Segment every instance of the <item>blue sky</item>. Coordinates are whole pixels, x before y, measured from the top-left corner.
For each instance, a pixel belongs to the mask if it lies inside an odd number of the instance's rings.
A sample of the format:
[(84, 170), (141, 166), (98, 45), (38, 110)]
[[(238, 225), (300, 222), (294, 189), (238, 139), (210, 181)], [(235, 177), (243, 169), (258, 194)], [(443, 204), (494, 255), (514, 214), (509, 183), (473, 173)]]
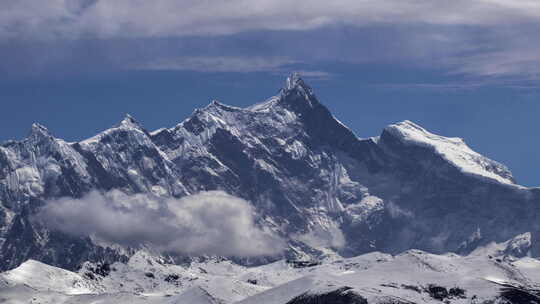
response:
[(209, 1), (75, 0), (5, 0), (0, 4), (0, 140), (19, 139), (26, 135), (32, 122), (41, 122), (57, 136), (70, 140), (79, 140), (90, 136), (120, 121), (125, 113), (130, 113), (149, 130), (176, 124), (186, 118), (195, 108), (204, 106), (214, 99), (236, 106), (250, 105), (275, 94), (291, 71), (300, 71), (322, 101), (361, 137), (378, 136), (385, 125), (406, 119), (412, 120), (440, 135), (461, 137), (475, 150), (507, 165), (521, 184), (540, 185), (540, 159), (537, 123), (540, 112), (538, 76), (540, 72), (540, 1), (460, 0), (444, 2), (417, 0), (347, 1), (288, 1), (274, 0), (213, 2)]

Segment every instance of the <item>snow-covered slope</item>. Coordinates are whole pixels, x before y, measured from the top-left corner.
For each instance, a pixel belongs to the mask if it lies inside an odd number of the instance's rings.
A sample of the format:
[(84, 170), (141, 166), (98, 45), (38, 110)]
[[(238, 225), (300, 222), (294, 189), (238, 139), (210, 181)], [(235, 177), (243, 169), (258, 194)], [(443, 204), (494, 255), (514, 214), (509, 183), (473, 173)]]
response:
[[(276, 96), (250, 107), (238, 108), (214, 101), (206, 107), (196, 110), (187, 119), (172, 127), (149, 132), (130, 115), (117, 125), (87, 140), (71, 143), (55, 138), (42, 126), (34, 125), (27, 139), (0, 144), (0, 269), (13, 269), (30, 258), (75, 271), (86, 261), (114, 263), (120, 261), (126, 262), (137, 249), (96, 242), (95, 238), (72, 236), (49, 228), (33, 216), (45, 203), (63, 197), (79, 198), (94, 190), (105, 192), (115, 189), (129, 194), (148, 193), (155, 196), (178, 198), (201, 191), (221, 190), (248, 201), (255, 208), (257, 225), (274, 232), (287, 242), (284, 258), (353, 256), (376, 250), (394, 254), (410, 249), (420, 249), (436, 253), (454, 252), (467, 253), (492, 242), (500, 243), (530, 231), (531, 256), (539, 256), (537, 241), (540, 192), (537, 188), (526, 188), (515, 184), (510, 173), (505, 167), (474, 152), (460, 140), (435, 135), (408, 121), (388, 126), (379, 137), (361, 139), (335, 118), (317, 98), (313, 90), (296, 74), (292, 74)], [(260, 259), (236, 259), (246, 264), (266, 263), (282, 256)]]
[(410, 121), (405, 121), (385, 127), (385, 131), (391, 134), (404, 143), (410, 145), (424, 146), (432, 149), (450, 163), (463, 172), (492, 179), (502, 183), (514, 184), (511, 172), (505, 166), (487, 158), (470, 149), (461, 138), (453, 138), (445, 137), (430, 133), (426, 130)]
[(443, 255), (434, 255), (414, 250), (395, 256), (370, 257), (373, 259), (366, 260), (362, 257), (339, 261), (313, 269), (310, 274), (239, 302), (243, 304), (259, 303), (272, 304), (288, 303), (295, 298), (308, 295), (315, 297), (344, 288), (366, 299), (368, 303), (439, 303), (444, 300), (448, 303), (479, 303), (501, 297), (501, 287), (508, 285), (534, 290), (538, 287), (538, 283), (525, 276), (520, 272), (530, 264), (524, 260), (510, 261), (481, 256), (461, 257), (453, 254)]
[(50, 266), (40, 262), (32, 260), (28, 260), (15, 269), (6, 272), (1, 274), (0, 277), (11, 285), (25, 285), (30, 286), (34, 289), (40, 291), (49, 291), (51, 290), (69, 295), (90, 293), (94, 291), (94, 286), (89, 282), (77, 274), (66, 270)]
[[(243, 300), (239, 304), (263, 303), (267, 304), (298, 303), (365, 303), (358, 299), (365, 299), (369, 303), (535, 303), (539, 298), (539, 286), (540, 262), (528, 257), (518, 258), (508, 254), (510, 248), (514, 248), (516, 243), (526, 244), (527, 234), (514, 239), (485, 248), (474, 254), (463, 256), (452, 254), (436, 255), (417, 250), (410, 250), (395, 256), (375, 252), (348, 259), (338, 260), (298, 271), (293, 269), (300, 277)], [(493, 250), (494, 246), (503, 250)]]

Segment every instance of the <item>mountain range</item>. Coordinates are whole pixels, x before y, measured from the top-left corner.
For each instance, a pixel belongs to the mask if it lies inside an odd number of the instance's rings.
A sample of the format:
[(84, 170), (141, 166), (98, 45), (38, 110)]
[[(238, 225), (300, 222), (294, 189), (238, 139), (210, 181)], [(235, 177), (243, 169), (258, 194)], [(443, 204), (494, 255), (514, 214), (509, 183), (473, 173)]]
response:
[[(309, 261), (349, 259), (376, 251), (395, 262), (392, 255), (399, 255), (414, 249), (437, 256), (450, 253), (468, 256), (495, 244), (508, 244), (500, 251), (515, 259), (540, 256), (539, 241), (540, 189), (517, 185), (506, 167), (471, 150), (462, 139), (436, 135), (409, 120), (386, 126), (378, 137), (359, 138), (327, 109), (298, 74), (291, 74), (277, 95), (247, 108), (233, 107), (214, 101), (173, 127), (149, 131), (129, 114), (117, 125), (88, 139), (77, 142), (67, 142), (54, 136), (43, 126), (34, 123), (28, 136), (21, 141), (8, 141), (0, 146), (0, 270), (18, 269), (30, 263), (80, 272), (89, 263), (128, 263), (143, 248), (152, 250), (151, 244), (122, 244), (90, 234), (83, 235), (50, 226), (40, 214), (49, 204), (68, 198), (82, 200), (93, 192), (105, 194), (115, 190), (129, 196), (146, 195), (151, 197), (181, 199), (202, 193), (220, 193), (232, 196), (248, 203), (254, 214), (254, 226), (280, 239), (284, 245), (280, 253), (247, 257), (239, 255), (222, 256), (239, 267), (269, 264), (284, 259), (291, 261)], [(176, 264), (186, 259), (196, 259), (198, 254), (181, 252), (165, 253), (167, 263)], [(298, 298), (296, 303), (312, 303)]]

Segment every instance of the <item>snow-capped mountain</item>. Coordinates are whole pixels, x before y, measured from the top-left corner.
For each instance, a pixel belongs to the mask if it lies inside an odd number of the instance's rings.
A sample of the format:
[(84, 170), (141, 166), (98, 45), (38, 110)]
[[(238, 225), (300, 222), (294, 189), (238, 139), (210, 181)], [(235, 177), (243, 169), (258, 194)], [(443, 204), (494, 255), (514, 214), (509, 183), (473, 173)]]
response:
[[(34, 125), (28, 137), (20, 141), (10, 141), (0, 146), (0, 270), (13, 269), (29, 259), (72, 270), (79, 269), (85, 261), (114, 263), (128, 261), (137, 249), (99, 242), (91, 236), (82, 237), (48, 228), (33, 217), (48, 201), (64, 197), (80, 198), (93, 190), (104, 192), (116, 189), (129, 194), (146, 193), (156, 196), (180, 198), (203, 191), (220, 190), (248, 201), (255, 208), (257, 225), (277, 234), (286, 241), (285, 256), (289, 258), (352, 256), (374, 251), (396, 254), (413, 248), (434, 253), (454, 252), (466, 254), (492, 242), (500, 243), (524, 233), (530, 233), (531, 255), (538, 256), (537, 237), (540, 227), (537, 220), (540, 190), (517, 185), (506, 167), (471, 150), (461, 139), (438, 136), (409, 121), (387, 126), (379, 137), (361, 139), (341, 123), (319, 102), (312, 89), (296, 74), (292, 74), (278, 95), (247, 108), (232, 107), (214, 101), (175, 126), (150, 132), (129, 115), (117, 125), (91, 138), (79, 142), (69, 143), (54, 137), (44, 126)], [(278, 256), (256, 260), (242, 260), (244, 264), (265, 262), (282, 258)]]

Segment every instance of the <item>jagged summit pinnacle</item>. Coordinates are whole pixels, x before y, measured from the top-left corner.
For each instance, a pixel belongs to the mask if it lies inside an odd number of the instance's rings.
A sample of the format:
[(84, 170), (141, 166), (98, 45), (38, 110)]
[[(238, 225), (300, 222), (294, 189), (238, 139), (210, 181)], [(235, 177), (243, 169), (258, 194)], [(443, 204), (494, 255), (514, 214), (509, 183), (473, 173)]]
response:
[(319, 103), (313, 92), (312, 88), (305, 83), (298, 72), (293, 72), (286, 80), (284, 88), (280, 92), (280, 97), (281, 101), (292, 106), (298, 110), (306, 110), (305, 107), (312, 108)]
[(300, 73), (296, 72), (293, 72), (287, 77), (284, 89), (289, 90), (290, 90), (298, 86), (300, 86), (305, 84), (301, 77)]
[(132, 127), (134, 127), (140, 129), (142, 128), (139, 122), (129, 114), (126, 114), (123, 120), (120, 122), (119, 126)]
[(34, 137), (51, 136), (51, 135), (48, 129), (44, 126), (38, 123), (33, 123), (30, 130), (29, 135), (29, 137)]
[(292, 72), (287, 78), (283, 90), (285, 92), (287, 92), (300, 89), (300, 90), (306, 92), (304, 93), (312, 94), (312, 90), (311, 89), (304, 81), (301, 77), (300, 73), (296, 72)]
[(211, 107), (220, 108), (233, 108), (233, 106), (227, 105), (218, 101), (219, 100), (213, 99), (210, 104), (205, 107), (206, 108), (213, 108)]

